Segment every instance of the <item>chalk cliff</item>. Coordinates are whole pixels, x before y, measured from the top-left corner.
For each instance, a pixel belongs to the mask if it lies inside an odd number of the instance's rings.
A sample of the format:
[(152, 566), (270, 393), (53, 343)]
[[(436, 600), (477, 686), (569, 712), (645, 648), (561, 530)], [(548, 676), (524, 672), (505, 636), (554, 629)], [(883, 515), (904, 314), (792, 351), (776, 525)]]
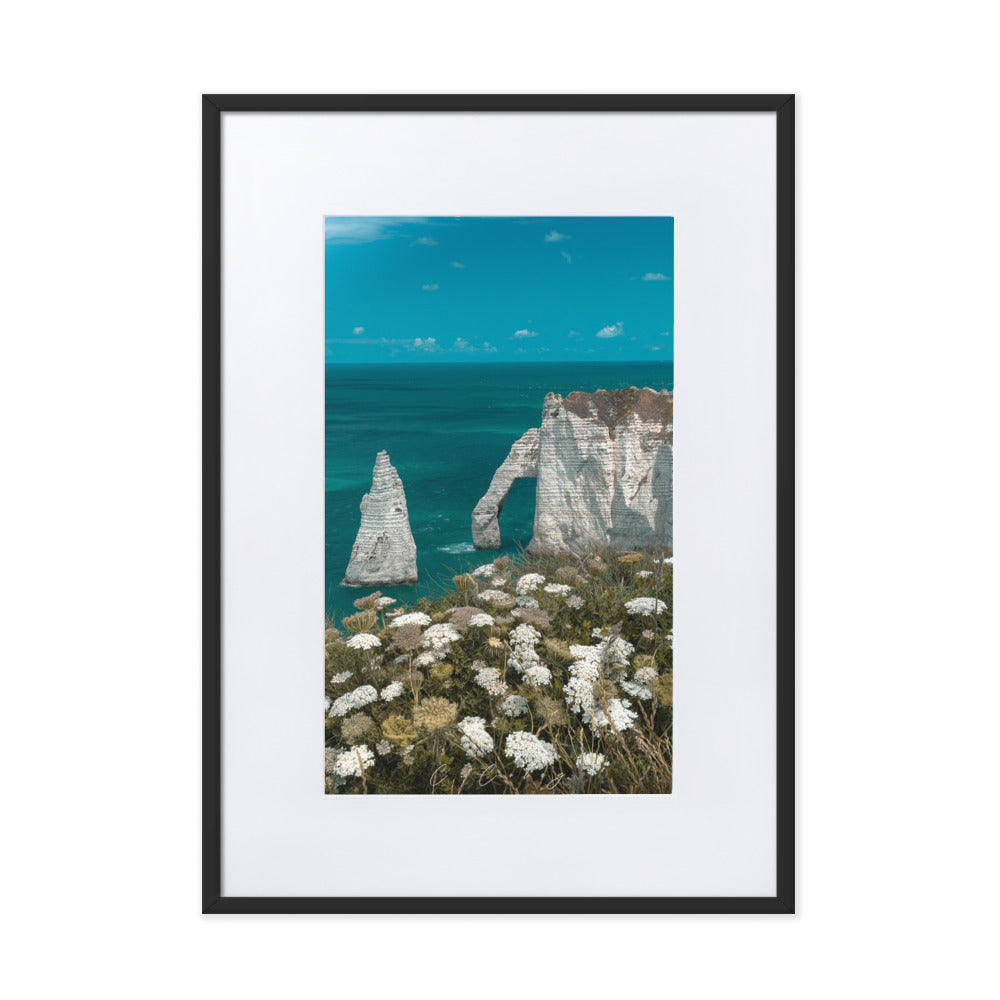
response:
[(530, 551), (584, 550), (592, 547), (643, 548), (672, 545), (673, 393), (633, 388), (619, 390), (570, 393), (565, 399), (550, 392), (544, 399), (541, 428), (529, 431), (517, 441), (473, 512), (473, 542), (477, 549), (500, 546), (498, 517), (515, 478), (537, 476), (535, 520)]
[(672, 545), (673, 393), (633, 388), (619, 390), (570, 393), (566, 398), (550, 393), (545, 397), (539, 441), (538, 476), (532, 551), (584, 549), (595, 545), (629, 549)]
[(387, 453), (383, 450), (378, 453), (374, 466), (371, 490), (363, 498), (360, 505), (361, 519), (359, 530), (353, 546), (350, 561), (342, 584), (352, 586), (364, 586), (409, 584), (417, 582), (416, 548), (410, 527), (403, 484)]
[(537, 476), (539, 428), (532, 428), (514, 443), (507, 457), (494, 475), (487, 492), (477, 504), (472, 513), (472, 533), (473, 543), (476, 549), (496, 548), (501, 546), (498, 519), (515, 481), (521, 478), (533, 478)]

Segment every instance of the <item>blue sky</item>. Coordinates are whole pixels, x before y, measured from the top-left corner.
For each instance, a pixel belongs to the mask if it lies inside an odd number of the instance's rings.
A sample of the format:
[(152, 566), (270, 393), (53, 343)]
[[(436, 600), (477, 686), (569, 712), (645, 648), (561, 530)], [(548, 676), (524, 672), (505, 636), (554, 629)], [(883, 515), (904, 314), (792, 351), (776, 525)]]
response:
[(326, 354), (327, 363), (416, 362), (610, 361), (673, 360), (673, 218), (562, 217), (558, 218), (329, 218), (325, 218)]

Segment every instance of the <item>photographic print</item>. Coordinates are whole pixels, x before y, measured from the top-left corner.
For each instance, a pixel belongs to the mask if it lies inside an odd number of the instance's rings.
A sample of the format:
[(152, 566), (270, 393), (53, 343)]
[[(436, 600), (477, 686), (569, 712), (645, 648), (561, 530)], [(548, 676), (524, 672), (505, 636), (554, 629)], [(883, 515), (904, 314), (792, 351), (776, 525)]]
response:
[(325, 791), (330, 794), (667, 794), (672, 788), (674, 219), (663, 217), (325, 218)]

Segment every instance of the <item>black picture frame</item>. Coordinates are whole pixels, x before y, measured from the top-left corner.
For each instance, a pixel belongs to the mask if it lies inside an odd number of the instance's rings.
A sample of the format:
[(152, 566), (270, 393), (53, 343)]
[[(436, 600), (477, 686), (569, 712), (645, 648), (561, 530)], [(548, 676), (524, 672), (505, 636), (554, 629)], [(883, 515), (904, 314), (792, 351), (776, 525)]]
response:
[[(258, 95), (202, 95), (203, 176), (203, 758), (203, 837), (202, 912), (208, 914), (241, 913), (368, 913), (723, 914), (791, 914), (795, 912), (795, 484), (794, 95)], [(354, 112), (667, 112), (774, 113), (776, 117), (777, 208), (776, 451), (776, 638), (776, 883), (773, 897), (235, 897), (222, 895), (222, 294), (222, 115), (229, 113)]]

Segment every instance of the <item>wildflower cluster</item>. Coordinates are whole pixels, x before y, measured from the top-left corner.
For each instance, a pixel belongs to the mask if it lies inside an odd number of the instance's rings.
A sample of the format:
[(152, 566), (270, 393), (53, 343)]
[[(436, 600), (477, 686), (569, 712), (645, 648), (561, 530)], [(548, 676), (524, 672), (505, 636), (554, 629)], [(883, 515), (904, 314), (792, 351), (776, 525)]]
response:
[(510, 733), (506, 738), (504, 753), (506, 757), (512, 758), (516, 766), (522, 768), (528, 772), (537, 771), (556, 763), (557, 756), (552, 744), (542, 740), (533, 734), (523, 731)]
[(375, 688), (370, 685), (364, 685), (336, 699), (329, 711), (330, 716), (343, 716), (355, 709), (360, 708), (377, 700), (378, 694)]
[(369, 649), (381, 647), (381, 640), (376, 636), (369, 633), (359, 633), (351, 636), (346, 642), (347, 648), (358, 649)]
[(460, 746), (471, 757), (482, 757), (494, 750), (494, 741), (487, 731), (485, 719), (479, 717), (466, 717), (459, 723), (457, 728), (461, 733)]
[(351, 747), (334, 755), (332, 760), (331, 769), (337, 775), (342, 777), (361, 776), (364, 770), (374, 764), (375, 758), (371, 750), (365, 745)]
[(377, 591), (356, 600), (356, 613), (326, 625), (326, 791), (338, 794), (409, 793), (450, 794), (668, 792), (672, 786), (672, 563), (654, 561), (653, 554), (604, 552), (578, 558), (569, 555), (504, 557), (452, 576), (452, 589), (436, 600), (421, 599), (418, 608), (399, 606)]

